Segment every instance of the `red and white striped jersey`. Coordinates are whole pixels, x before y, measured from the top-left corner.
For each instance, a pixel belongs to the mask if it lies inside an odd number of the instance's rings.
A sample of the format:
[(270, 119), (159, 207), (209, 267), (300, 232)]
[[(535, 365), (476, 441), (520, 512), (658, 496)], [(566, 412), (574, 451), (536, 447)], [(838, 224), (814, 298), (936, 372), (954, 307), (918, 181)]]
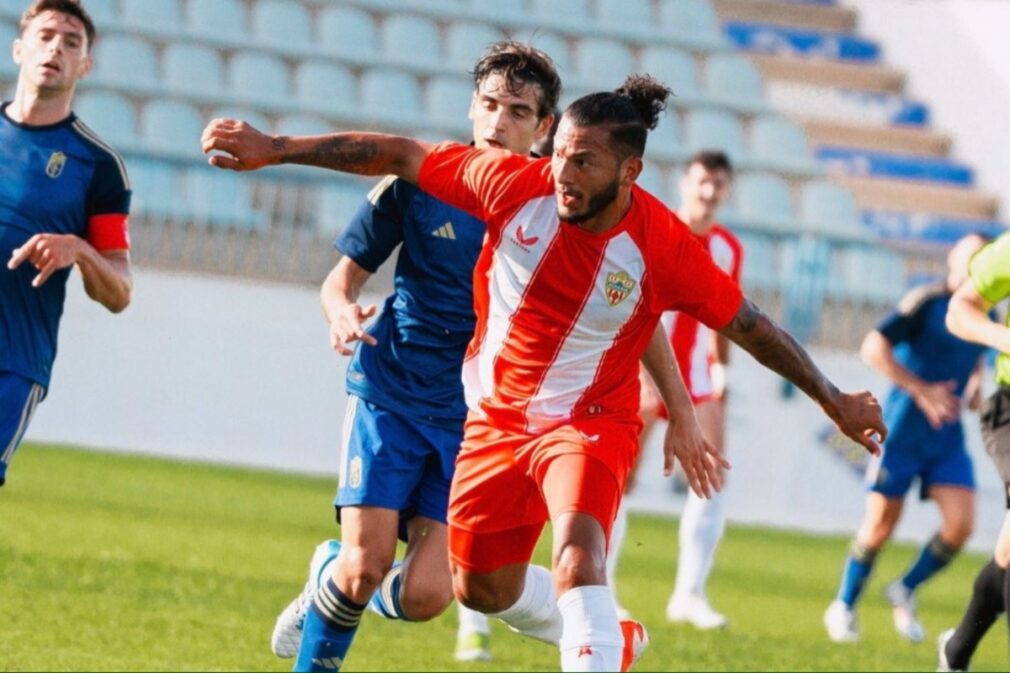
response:
[(637, 186), (633, 188), (631, 209), (616, 227), (597, 235), (558, 218), (549, 158), (537, 160), (499, 150), (483, 150), (448, 142), (435, 148), (422, 165), (418, 186), (430, 194), (477, 217), (487, 224), (486, 240), (474, 272), (475, 333), (464, 362), (463, 377), (468, 407), (499, 427), (538, 434), (580, 417), (608, 417), (631, 422), (637, 417), (639, 397), (638, 362), (664, 311), (680, 310), (717, 329), (727, 325), (742, 304), (742, 294), (737, 284), (713, 262), (712, 257), (664, 204)]
[[(710, 369), (715, 360), (712, 330), (692, 316), (681, 311), (663, 315), (663, 324), (666, 329), (683, 378), (692, 399), (695, 404), (711, 398), (715, 393)], [(728, 230), (717, 224), (706, 236), (695, 236), (709, 252), (715, 263), (739, 285), (743, 258), (743, 249), (737, 238)]]

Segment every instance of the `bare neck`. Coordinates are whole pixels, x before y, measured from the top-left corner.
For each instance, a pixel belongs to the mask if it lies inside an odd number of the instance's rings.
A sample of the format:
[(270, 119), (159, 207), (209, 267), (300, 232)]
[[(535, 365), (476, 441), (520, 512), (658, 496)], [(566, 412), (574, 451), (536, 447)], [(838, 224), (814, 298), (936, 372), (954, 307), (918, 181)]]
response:
[(46, 95), (39, 91), (28, 86), (21, 80), (18, 84), (13, 101), (6, 109), (6, 114), (16, 122), (32, 126), (44, 126), (58, 123), (66, 119), (71, 114), (71, 103), (74, 93), (73, 89), (50, 95)]
[(632, 206), (631, 189), (621, 188), (612, 203), (594, 217), (579, 224), (580, 228), (590, 233), (597, 234), (605, 233), (619, 224)]
[(705, 236), (711, 232), (715, 225), (715, 221), (711, 219), (704, 219), (692, 218), (682, 209), (678, 209), (676, 213), (679, 219), (688, 225), (689, 229), (697, 236)]

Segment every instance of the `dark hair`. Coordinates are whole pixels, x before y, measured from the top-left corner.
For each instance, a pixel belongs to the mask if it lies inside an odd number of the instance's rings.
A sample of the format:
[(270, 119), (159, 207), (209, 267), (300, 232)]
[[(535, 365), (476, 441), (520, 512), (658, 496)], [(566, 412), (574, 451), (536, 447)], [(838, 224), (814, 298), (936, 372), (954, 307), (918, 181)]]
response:
[(689, 168), (696, 164), (701, 165), (707, 172), (724, 171), (732, 178), (734, 171), (732, 163), (727, 154), (721, 150), (707, 149), (703, 149), (692, 155), (686, 163), (686, 167)]
[(90, 51), (96, 37), (96, 32), (94, 24), (90, 16), (82, 6), (79, 0), (36, 0), (23, 12), (19, 26), (19, 35), (23, 36), (24, 32), (31, 21), (44, 12), (53, 11), (69, 15), (78, 19), (84, 26), (87, 39), (86, 47)]
[(546, 53), (527, 44), (516, 41), (501, 41), (491, 45), (475, 65), (472, 74), (477, 88), (489, 75), (498, 74), (504, 78), (508, 92), (513, 95), (519, 95), (524, 87), (531, 84), (539, 85), (542, 94), (539, 101), (538, 117), (542, 119), (557, 107), (561, 92), (561, 81), (553, 61)]
[(602, 92), (590, 94), (578, 99), (567, 108), (565, 114), (576, 126), (588, 126), (607, 125), (611, 127), (611, 140), (624, 147), (626, 156), (631, 155), (641, 157), (644, 153), (648, 132), (657, 126), (660, 114), (666, 109), (668, 97), (672, 94), (672, 90), (649, 75), (636, 74), (628, 77), (620, 87), (612, 92)]

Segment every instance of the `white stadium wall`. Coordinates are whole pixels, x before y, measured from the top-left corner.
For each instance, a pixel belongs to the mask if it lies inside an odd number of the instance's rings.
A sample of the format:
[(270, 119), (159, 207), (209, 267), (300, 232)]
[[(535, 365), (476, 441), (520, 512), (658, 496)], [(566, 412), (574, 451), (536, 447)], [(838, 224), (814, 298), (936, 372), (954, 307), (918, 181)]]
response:
[[(84, 296), (78, 275), (71, 279), (52, 389), (29, 430), (29, 439), (318, 474), (335, 474), (345, 399), (343, 384), (345, 360), (330, 352), (316, 292), (312, 289), (141, 270), (137, 273), (134, 303), (125, 313), (113, 317)], [(864, 489), (854, 468), (828, 447), (829, 424), (817, 408), (800, 394), (787, 401), (779, 396), (780, 380), (737, 351), (731, 370), (731, 396), (728, 443), (733, 468), (727, 492), (729, 518), (734, 521), (827, 532), (852, 532), (860, 518)], [(660, 431), (649, 441), (632, 502), (635, 509), (674, 514), (684, 501), (661, 476)], [(999, 485), (978, 440), (975, 417), (967, 420), (981, 488), (981, 524), (972, 544), (984, 550), (992, 545), (1004, 510)], [(817, 352), (815, 358), (838, 384), (849, 389), (868, 387), (883, 395), (885, 388), (851, 353)], [(931, 505), (911, 504), (898, 536), (921, 539), (934, 531), (938, 522)]]
[(1007, 112), (1010, 108), (1010, 43), (1005, 36), (1010, 22), (1010, 3), (1003, 0), (843, 0), (859, 11), (859, 29), (862, 35), (881, 41), (885, 62), (908, 72), (908, 94), (928, 102), (933, 116), (933, 127), (951, 134), (954, 139), (953, 155), (975, 166), (980, 186), (999, 196), (1003, 204), (1010, 204), (1010, 155), (1004, 150)]

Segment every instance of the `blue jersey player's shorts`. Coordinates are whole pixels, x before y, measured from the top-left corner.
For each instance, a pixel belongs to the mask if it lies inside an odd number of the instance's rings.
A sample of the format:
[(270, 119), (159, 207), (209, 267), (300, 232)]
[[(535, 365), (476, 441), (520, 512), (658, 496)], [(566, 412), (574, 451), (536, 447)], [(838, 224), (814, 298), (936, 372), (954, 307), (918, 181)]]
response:
[[(338, 489), (334, 504), (337, 509), (350, 506), (370, 506), (400, 511), (402, 522), (414, 516), (421, 516), (446, 523), (449, 491), (463, 432), (462, 423), (457, 431), (418, 422), (350, 394), (344, 424)], [(401, 525), (401, 538), (405, 534)]]
[(867, 473), (867, 479), (870, 490), (881, 494), (888, 498), (903, 498), (917, 477), (920, 481), (920, 499), (928, 499), (928, 490), (934, 486), (949, 486), (975, 490), (972, 462), (967, 452), (959, 423), (957, 428), (944, 428), (943, 440), (930, 446), (910, 446), (898, 443), (885, 443), (882, 459), (872, 462)]
[(6, 471), (28, 427), (35, 410), (45, 391), (43, 386), (30, 380), (9, 372), (0, 372), (0, 453), (0, 485), (6, 482)]

